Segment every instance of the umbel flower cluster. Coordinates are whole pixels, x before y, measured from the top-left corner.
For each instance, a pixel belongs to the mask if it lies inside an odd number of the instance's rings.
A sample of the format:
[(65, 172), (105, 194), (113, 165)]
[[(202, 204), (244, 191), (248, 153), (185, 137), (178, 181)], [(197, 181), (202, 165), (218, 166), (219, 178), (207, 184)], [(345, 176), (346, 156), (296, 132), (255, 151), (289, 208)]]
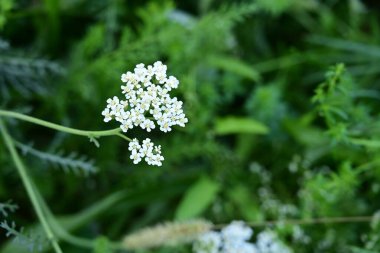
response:
[(154, 165), (161, 166), (164, 159), (162, 155), (161, 154), (161, 146), (156, 146), (151, 142), (149, 138), (145, 139), (142, 143), (142, 145), (140, 145), (138, 140), (135, 137), (129, 144), (129, 149), (131, 152), (130, 158), (133, 160), (134, 164), (135, 164), (139, 163), (144, 157), (146, 162), (150, 165)]
[[(135, 127), (139, 127), (149, 132), (158, 126), (160, 130), (166, 133), (172, 130), (172, 127), (176, 125), (184, 127), (188, 120), (185, 115), (182, 108), (183, 102), (169, 95), (170, 90), (178, 88), (179, 83), (178, 79), (173, 76), (167, 76), (167, 66), (158, 61), (151, 65), (146, 66), (143, 64), (137, 64), (133, 72), (129, 71), (121, 75), (121, 80), (123, 84), (121, 88), (126, 100), (120, 99), (116, 96), (112, 98), (107, 99), (107, 106), (102, 112), (105, 123), (114, 120), (120, 123), (121, 130), (125, 132)], [(154, 165), (161, 166), (164, 159), (161, 155), (161, 146), (155, 146), (149, 139), (145, 139), (140, 146), (138, 139), (134, 139), (129, 146), (129, 150), (132, 152), (130, 157), (136, 165), (144, 158), (149, 165)]]
[(258, 234), (256, 243), (250, 243), (249, 241), (253, 234), (253, 230), (249, 227), (244, 225), (244, 223), (240, 221), (234, 221), (219, 232), (211, 231), (204, 234), (198, 238), (193, 245), (193, 249), (194, 253), (290, 253), (290, 251), (276, 236), (272, 231), (264, 231)]

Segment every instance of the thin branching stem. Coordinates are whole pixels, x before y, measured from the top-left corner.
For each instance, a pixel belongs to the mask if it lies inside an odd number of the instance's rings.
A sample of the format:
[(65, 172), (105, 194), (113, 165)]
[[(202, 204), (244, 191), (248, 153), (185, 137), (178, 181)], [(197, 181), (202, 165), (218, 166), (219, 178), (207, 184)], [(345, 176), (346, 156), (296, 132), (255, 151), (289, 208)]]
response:
[(128, 137), (120, 133), (118, 133), (114, 134), (122, 138), (123, 139), (128, 141), (131, 142), (132, 140)]
[[(46, 216), (50, 223), (53, 230), (57, 235), (61, 239), (73, 245), (80, 246), (78, 247), (93, 249), (95, 245), (95, 241), (91, 239), (84, 238), (73, 235), (66, 230), (57, 220), (44, 200), (39, 192), (35, 191), (45, 216)], [(123, 192), (118, 192), (106, 199), (109, 201), (116, 201), (121, 199), (125, 196)], [(121, 243), (111, 242), (111, 247), (116, 250), (120, 250), (124, 248), (119, 244)], [(36, 189), (35, 185), (33, 189)]]
[(2, 120), (0, 118), (0, 131), (2, 135), (6, 145), (10, 153), (14, 163), (25, 187), (36, 213), (40, 221), (48, 239), (49, 239), (56, 253), (63, 253), (51, 229), (50, 225), (44, 215), (41, 207), (39, 204), (38, 197), (37, 197), (33, 188), (33, 184), (32, 180), (28, 174), (24, 165), (15, 147), (15, 145), (7, 130), (7, 129)]
[[(295, 219), (281, 220), (277, 220), (258, 222), (247, 222), (246, 224), (251, 227), (264, 227), (280, 225), (311, 225), (320, 224), (353, 223), (367, 223), (372, 221), (373, 217), (374, 216), (348, 216), (346, 217), (325, 217), (310, 219)], [(216, 229), (220, 229), (228, 225), (229, 224), (217, 224), (213, 226)]]
[(104, 136), (112, 136), (114, 135), (122, 138), (125, 140), (130, 141), (132, 140), (128, 137), (120, 133), (121, 129), (117, 128), (109, 130), (97, 131), (93, 131), (83, 130), (67, 127), (57, 124), (43, 120), (16, 112), (4, 110), (0, 110), (0, 116), (14, 118), (32, 123), (43, 126), (48, 128), (67, 133), (75, 135), (85, 136), (91, 138), (96, 138)]
[(53, 123), (33, 117), (12, 111), (0, 110), (0, 116), (14, 118), (32, 123), (39, 125), (59, 131), (64, 132), (71, 134), (90, 137), (89, 136), (95, 137), (108, 136), (116, 135), (115, 134), (120, 132), (120, 128), (110, 129), (112, 130), (97, 131), (93, 131), (81, 130), (73, 128), (66, 127), (58, 124)]

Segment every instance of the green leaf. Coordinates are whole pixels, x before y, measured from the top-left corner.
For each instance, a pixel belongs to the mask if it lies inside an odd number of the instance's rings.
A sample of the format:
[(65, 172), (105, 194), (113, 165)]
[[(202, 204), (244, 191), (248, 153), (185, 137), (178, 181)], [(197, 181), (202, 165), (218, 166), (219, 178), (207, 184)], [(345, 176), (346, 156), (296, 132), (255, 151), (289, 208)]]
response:
[(110, 243), (107, 237), (101, 236), (100, 236), (96, 238), (95, 243), (94, 249), (94, 253), (112, 253), (112, 249), (111, 248)]
[(351, 247), (352, 253), (380, 253), (379, 251), (375, 251), (364, 249), (363, 249), (356, 247)]
[(98, 149), (100, 146), (100, 145), (97, 139), (96, 138), (98, 137), (90, 136), (89, 137), (90, 142), (94, 143), (94, 144)]
[(232, 201), (233, 201), (240, 212), (243, 218), (247, 221), (263, 221), (264, 219), (263, 214), (258, 206), (254, 201), (254, 199), (248, 187), (241, 185), (240, 185), (233, 188), (228, 191), (228, 195)]
[(350, 138), (350, 141), (354, 144), (364, 146), (368, 148), (380, 148), (380, 140), (365, 139), (357, 138)]
[(0, 1), (0, 11), (7, 12), (5, 11), (9, 11), (13, 8), (14, 4), (14, 1), (12, 0), (4, 0)]
[(215, 198), (218, 191), (220, 187), (218, 183), (212, 180), (207, 177), (202, 177), (188, 189), (185, 195), (181, 201), (176, 211), (175, 216), (176, 220), (186, 220), (191, 219), (196, 217), (206, 210), (207, 208), (212, 202)]
[(269, 130), (264, 124), (255, 120), (249, 118), (231, 117), (224, 117), (226, 118), (221, 118), (216, 121), (215, 129), (215, 133), (219, 135), (234, 134), (248, 133), (249, 134), (266, 134), (270, 131)]
[(260, 75), (258, 71), (256, 71), (253, 67), (238, 59), (233, 57), (223, 56), (213, 56), (209, 58), (209, 64), (222, 70), (227, 71), (246, 78), (254, 81), (258, 81), (260, 79)]

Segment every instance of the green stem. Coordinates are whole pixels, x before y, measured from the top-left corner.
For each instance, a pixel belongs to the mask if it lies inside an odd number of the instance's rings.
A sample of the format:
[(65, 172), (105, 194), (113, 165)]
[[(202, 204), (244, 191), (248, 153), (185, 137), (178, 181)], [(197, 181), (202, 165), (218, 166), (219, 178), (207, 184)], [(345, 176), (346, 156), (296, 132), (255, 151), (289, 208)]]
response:
[[(76, 236), (75, 236), (71, 234), (64, 228), (61, 225), (56, 219), (49, 208), (44, 200), (38, 191), (35, 191), (36, 194), (41, 207), (44, 213), (49, 221), (53, 230), (59, 238), (73, 245), (80, 246), (78, 247), (93, 249), (95, 245), (95, 244), (94, 240), (89, 239)], [(120, 192), (113, 195), (108, 200), (112, 201), (114, 200), (121, 199), (124, 195), (124, 193)], [(111, 242), (111, 247), (116, 250), (120, 250), (125, 249), (119, 244), (121, 243)], [(35, 185), (34, 188), (36, 188)]]
[[(263, 227), (281, 225), (306, 225), (325, 224), (348, 223), (367, 223), (372, 221), (373, 220), (373, 216), (349, 216), (347, 217), (325, 217), (310, 219), (306, 219), (296, 220), (298, 219), (291, 220), (293, 219), (285, 220), (277, 220), (258, 222), (247, 222), (246, 224), (251, 227)], [(229, 224), (217, 224), (213, 226), (216, 229), (220, 229), (228, 225)]]
[(48, 222), (45, 218), (42, 209), (39, 204), (38, 197), (37, 197), (33, 188), (33, 184), (31, 179), (28, 174), (22, 161), (18, 154), (14, 144), (2, 120), (0, 118), (0, 130), (4, 139), (6, 145), (9, 151), (24, 185), (34, 208), (37, 215), (40, 221), (48, 239), (49, 239), (56, 253), (63, 253), (55, 238)]
[(128, 137), (120, 133), (118, 133), (114, 134), (122, 138), (123, 139), (128, 141), (131, 142), (132, 140)]
[(81, 136), (94, 137), (109, 136), (114, 135), (120, 132), (120, 128), (110, 129), (112, 130), (97, 131), (93, 131), (81, 130), (67, 127), (63, 126), (43, 120), (29, 116), (20, 113), (9, 111), (4, 110), (0, 110), (0, 116), (14, 118), (25, 121), (29, 122), (49, 128), (54, 129), (59, 131)]

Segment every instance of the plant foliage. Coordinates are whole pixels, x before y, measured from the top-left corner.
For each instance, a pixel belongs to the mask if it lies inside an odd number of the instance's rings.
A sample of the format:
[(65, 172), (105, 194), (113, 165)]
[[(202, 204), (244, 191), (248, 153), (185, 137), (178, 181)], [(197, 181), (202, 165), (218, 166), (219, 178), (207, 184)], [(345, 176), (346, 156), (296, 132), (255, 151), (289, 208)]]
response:
[[(271, 230), (286, 247), (297, 253), (342, 252), (374, 253), (380, 251), (379, 223), (380, 197), (380, 120), (379, 116), (380, 94), (380, 45), (380, 5), (375, 1), (347, 0), (304, 0), (164, 1), (81, 0), (21, 1), (0, 0), (0, 110), (18, 110), (29, 107), (28, 115), (75, 129), (101, 131), (118, 127), (113, 121), (106, 125), (101, 114), (107, 99), (120, 92), (120, 75), (140, 63), (151, 64), (160, 59), (180, 81), (180, 87), (171, 93), (181, 101), (189, 121), (185, 128), (175, 129), (174, 134), (163, 135), (153, 129), (151, 136), (162, 148), (165, 161), (161, 168), (152, 168), (143, 164), (134, 165), (129, 158), (128, 142), (112, 136), (99, 138), (69, 135), (0, 115), (16, 144), (28, 173), (40, 195), (41, 212), (53, 224), (52, 228), (64, 252), (114, 252), (124, 236), (158, 223), (203, 218), (215, 224), (228, 224), (233, 220), (243, 220), (256, 226), (253, 241), (260, 232)], [(8, 219), (0, 224), (9, 237), (0, 235), (0, 252), (14, 252), (9, 243), (15, 236), (37, 250), (39, 239), (20, 232), (14, 224), (22, 224), (26, 231), (42, 230), (31, 207), (11, 215), (17, 223), (9, 222), (9, 214), (16, 209), (12, 201), (0, 204), (0, 214)], [(11, 156), (0, 137), (0, 199), (13, 199), (21, 206), (30, 206)], [(294, 222), (353, 216), (367, 217), (360, 222), (335, 223), (331, 222), (307, 224)], [(159, 253), (190, 253), (193, 249), (188, 245), (140, 251)], [(146, 137), (143, 131), (131, 129), (131, 136)], [(51, 250), (51, 244), (44, 244), (42, 252)], [(91, 174), (87, 177), (75, 177), (71, 174)]]

